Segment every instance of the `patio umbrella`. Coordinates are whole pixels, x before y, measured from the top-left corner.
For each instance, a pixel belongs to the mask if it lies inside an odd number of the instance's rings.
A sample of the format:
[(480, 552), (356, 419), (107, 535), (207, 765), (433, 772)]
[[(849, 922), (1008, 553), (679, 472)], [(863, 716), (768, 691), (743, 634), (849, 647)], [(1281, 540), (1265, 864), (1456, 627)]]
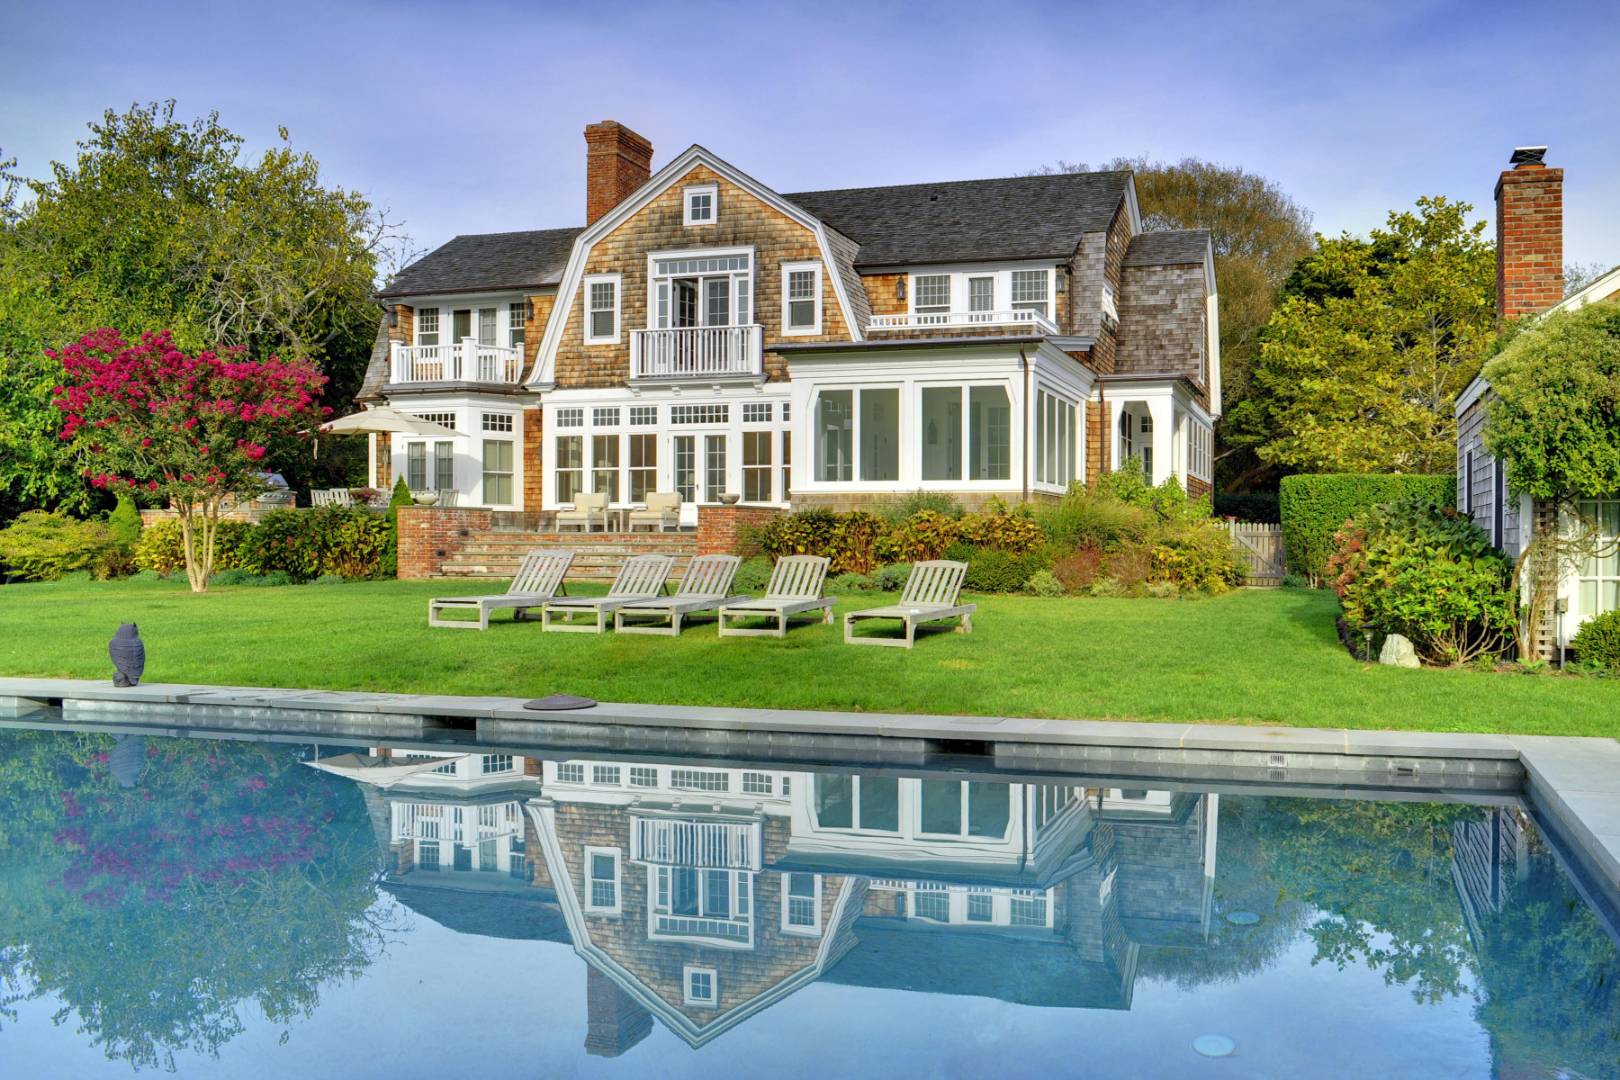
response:
[(321, 434), (402, 434), (433, 438), (454, 438), (458, 434), (454, 429), (409, 415), (387, 406), (379, 406), (360, 411), (322, 425), (319, 430)]
[(414, 774), (434, 769), (457, 759), (449, 758), (402, 762), (353, 753), (347, 753), (302, 763), (321, 771), (385, 788), (406, 779)]

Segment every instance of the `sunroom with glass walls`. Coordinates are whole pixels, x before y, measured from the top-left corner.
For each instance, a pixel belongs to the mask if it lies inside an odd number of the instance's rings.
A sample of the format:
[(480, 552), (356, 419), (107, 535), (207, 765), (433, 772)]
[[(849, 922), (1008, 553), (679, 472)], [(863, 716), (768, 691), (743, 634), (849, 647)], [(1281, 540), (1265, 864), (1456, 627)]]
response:
[(454, 437), (426, 438), (400, 434), (390, 436), (391, 476), (403, 478), (412, 492), (453, 492), (456, 504), (503, 510), (521, 510), (524, 466), (523, 458), (524, 416), (522, 406), (510, 396), (490, 395), (397, 395), (391, 398), (391, 406), (407, 414), (454, 431)]

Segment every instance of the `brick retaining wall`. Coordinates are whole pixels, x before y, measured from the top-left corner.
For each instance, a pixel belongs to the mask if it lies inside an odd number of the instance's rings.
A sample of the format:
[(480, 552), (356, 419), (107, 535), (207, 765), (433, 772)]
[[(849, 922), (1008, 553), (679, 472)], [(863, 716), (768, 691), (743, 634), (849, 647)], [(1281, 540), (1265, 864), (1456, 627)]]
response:
[(778, 508), (761, 506), (731, 505), (700, 505), (698, 509), (698, 524), (696, 554), (755, 554), (753, 550), (738, 550), (751, 547), (747, 538), (747, 530), (767, 523), (784, 512)]

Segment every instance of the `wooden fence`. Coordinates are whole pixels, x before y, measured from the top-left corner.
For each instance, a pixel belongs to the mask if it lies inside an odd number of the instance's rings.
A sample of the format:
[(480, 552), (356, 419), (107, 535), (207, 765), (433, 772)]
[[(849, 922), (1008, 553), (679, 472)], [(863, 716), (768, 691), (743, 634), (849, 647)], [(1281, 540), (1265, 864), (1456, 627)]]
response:
[(1280, 586), (1287, 570), (1280, 524), (1228, 521), (1227, 527), (1233, 539), (1234, 546), (1248, 565), (1246, 584), (1253, 586)]

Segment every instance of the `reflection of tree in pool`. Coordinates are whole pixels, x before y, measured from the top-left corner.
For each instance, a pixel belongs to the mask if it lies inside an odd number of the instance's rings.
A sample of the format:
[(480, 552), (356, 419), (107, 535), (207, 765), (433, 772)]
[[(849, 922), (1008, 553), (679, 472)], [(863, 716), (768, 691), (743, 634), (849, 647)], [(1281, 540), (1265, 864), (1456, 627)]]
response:
[[(1217, 869), (1213, 890), (1213, 912), (1208, 941), (1199, 947), (1142, 947), (1138, 971), (1146, 976), (1167, 980), (1183, 990), (1214, 983), (1233, 982), (1264, 970), (1283, 952), (1315, 915), (1309, 905), (1285, 895), (1271, 876), (1263, 834), (1266, 799), (1223, 795), (1220, 800)], [(1249, 911), (1261, 917), (1253, 926), (1234, 926), (1223, 918), (1228, 912)]]
[(1477, 951), (1483, 999), (1477, 1010), (1478, 1019), (1492, 1034), (1494, 1055), (1499, 1065), (1510, 1062), (1521, 1068), (1515, 1075), (1620, 1076), (1620, 952), (1542, 844), (1533, 842), (1528, 874), (1522, 882), (1505, 881), (1505, 900), (1499, 911), (1480, 912)]
[(57, 995), (77, 1016), (83, 1031), (110, 1056), (141, 1065), (171, 1064), (176, 1051), (212, 1053), (244, 1028), (238, 1007), (252, 1001), (271, 1022), (284, 1023), (314, 1010), (322, 983), (361, 972), (376, 954), (385, 929), (371, 913), (378, 857), (362, 801), (353, 787), (299, 766), (299, 749), (264, 744), (146, 739), (137, 755), (111, 736), (34, 732), (0, 733), (0, 825), (5, 854), (0, 866), (0, 971), (12, 996)]
[(1302, 900), (1320, 912), (1305, 930), (1316, 944), (1316, 960), (1343, 968), (1358, 961), (1383, 974), (1386, 983), (1407, 986), (1416, 1000), (1433, 1002), (1468, 991), (1471, 949), (1451, 873), (1452, 855), (1451, 824), (1482, 812), (1477, 808), (1449, 804), (1397, 803), (1270, 798), (1265, 802), (1261, 842), (1274, 880), (1285, 896)]

